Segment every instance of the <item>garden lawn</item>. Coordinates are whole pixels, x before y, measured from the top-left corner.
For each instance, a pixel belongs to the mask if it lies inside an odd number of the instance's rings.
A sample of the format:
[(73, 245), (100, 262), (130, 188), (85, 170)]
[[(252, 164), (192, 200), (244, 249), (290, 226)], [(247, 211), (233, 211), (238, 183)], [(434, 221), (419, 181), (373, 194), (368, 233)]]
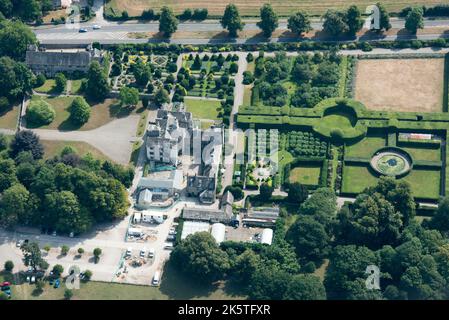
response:
[(414, 197), (429, 199), (438, 199), (440, 191), (440, 176), (441, 178), (440, 170), (434, 169), (413, 169), (408, 175), (401, 179), (402, 180), (409, 182)]
[(318, 185), (321, 171), (321, 164), (301, 164), (295, 167), (290, 170), (289, 178), (289, 183), (293, 183), (298, 182), (302, 184), (309, 185)]
[(410, 154), (414, 161), (425, 161), (423, 160), (430, 161), (441, 161), (441, 152), (440, 148), (419, 148), (414, 146), (412, 147), (408, 147), (402, 146), (400, 142), (399, 144), (397, 145)]
[(43, 93), (49, 93), (54, 90), (55, 84), (55, 80), (53, 79), (47, 79), (43, 85), (34, 89), (36, 92)]
[[(39, 128), (50, 129), (58, 129), (63, 131), (80, 130), (91, 130), (102, 126), (118, 118), (125, 117), (131, 114), (140, 114), (145, 111), (141, 104), (133, 108), (121, 107), (119, 101), (115, 99), (107, 99), (102, 103), (91, 105), (91, 114), (87, 123), (80, 127), (74, 124), (70, 120), (70, 107), (75, 97), (73, 96), (67, 96), (49, 97), (33, 96), (32, 100), (42, 99), (52, 105), (56, 112), (56, 115), (54, 121), (48, 125), (39, 127)], [(31, 128), (33, 124), (26, 124)]]
[(44, 140), (40, 140), (44, 147), (44, 159), (52, 158), (56, 155), (60, 155), (61, 151), (67, 146), (74, 148), (77, 152), (78, 155), (83, 156), (89, 153), (96, 159), (103, 160), (107, 160), (112, 161), (107, 156), (97, 149), (89, 144), (84, 142), (72, 141), (64, 141)]
[(0, 128), (3, 129), (8, 129), (12, 130), (16, 129), (20, 108), (18, 105), (12, 107), (5, 112), (1, 113), (0, 114)]
[(79, 94), (80, 92), (81, 87), (83, 79), (79, 79), (77, 80), (71, 80), (71, 94)]
[(193, 118), (200, 119), (219, 120), (218, 114), (221, 109), (221, 102), (217, 100), (213, 100), (195, 99), (185, 98), (185, 104), (187, 108), (187, 111), (192, 113)]
[(361, 141), (357, 143), (352, 145), (346, 146), (345, 151), (345, 157), (349, 157), (371, 158), (375, 151), (381, 148), (386, 146), (386, 138), (379, 136), (368, 136)]
[(372, 175), (368, 169), (368, 164), (364, 166), (345, 165), (343, 169), (342, 185), (341, 192), (344, 193), (350, 193), (352, 194), (357, 193), (361, 193), (365, 188), (376, 185), (378, 178)]

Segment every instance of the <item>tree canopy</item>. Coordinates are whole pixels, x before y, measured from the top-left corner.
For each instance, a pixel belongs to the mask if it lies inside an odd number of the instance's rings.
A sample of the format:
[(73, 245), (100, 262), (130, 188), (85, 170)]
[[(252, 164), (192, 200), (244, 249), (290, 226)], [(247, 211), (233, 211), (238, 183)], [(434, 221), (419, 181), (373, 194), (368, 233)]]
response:
[(265, 4), (261, 7), (260, 11), (260, 15), (261, 19), (257, 24), (258, 27), (262, 30), (265, 37), (271, 37), (271, 36), (274, 30), (275, 31), (278, 26), (278, 17), (276, 13), (274, 11), (271, 5), (272, 4)]
[(162, 32), (165, 36), (169, 38), (172, 34), (176, 32), (178, 24), (178, 21), (173, 12), (170, 8), (169, 8), (165, 6), (163, 8), (162, 6), (159, 22), (159, 32)]
[(230, 37), (237, 37), (239, 31), (243, 30), (244, 24), (240, 16), (238, 9), (235, 4), (230, 4), (226, 6), (221, 22), (222, 27), (228, 30)]

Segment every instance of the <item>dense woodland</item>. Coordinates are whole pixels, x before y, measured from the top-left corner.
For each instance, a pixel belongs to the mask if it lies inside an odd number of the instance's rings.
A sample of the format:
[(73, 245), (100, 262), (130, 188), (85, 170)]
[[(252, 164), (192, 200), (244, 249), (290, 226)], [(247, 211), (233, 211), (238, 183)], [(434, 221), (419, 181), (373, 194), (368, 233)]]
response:
[(83, 157), (78, 156), (75, 150), (69, 147), (64, 148), (59, 156), (43, 161), (44, 151), (38, 137), (32, 131), (19, 131), (11, 141), (4, 135), (0, 135), (0, 225), (7, 228), (11, 228), (19, 224), (38, 227), (45, 231), (53, 230), (66, 234), (73, 232), (77, 234), (87, 231), (96, 223), (122, 218), (127, 215), (129, 204), (125, 188), (131, 185), (134, 173), (132, 169), (106, 161), (102, 162), (87, 155)]
[[(346, 205), (337, 211), (336, 197), (333, 191), (326, 188), (318, 189), (311, 197), (297, 205), (286, 205), (283, 209), (284, 218), (277, 221), (274, 244), (267, 246), (256, 244), (225, 242), (218, 246), (208, 233), (193, 234), (175, 248), (170, 260), (182, 271), (205, 283), (225, 279), (235, 283), (249, 298), (262, 299), (449, 299), (449, 198), (442, 199), (437, 212), (432, 218), (421, 223), (415, 216), (415, 204), (408, 184), (389, 178), (381, 178), (377, 186), (365, 190), (352, 205)], [(380, 282), (381, 290), (368, 290), (365, 285), (367, 277), (365, 271), (368, 264), (380, 267), (381, 277)], [(323, 281), (313, 273), (324, 263), (328, 263)], [(285, 222), (293, 217), (296, 221), (288, 227)]]

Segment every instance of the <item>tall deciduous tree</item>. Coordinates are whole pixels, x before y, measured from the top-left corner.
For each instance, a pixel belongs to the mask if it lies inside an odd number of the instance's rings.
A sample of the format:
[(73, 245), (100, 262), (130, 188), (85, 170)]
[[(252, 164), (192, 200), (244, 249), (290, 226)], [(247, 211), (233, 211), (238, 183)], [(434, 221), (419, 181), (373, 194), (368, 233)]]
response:
[(296, 183), (289, 184), (289, 187), (287, 200), (291, 203), (295, 203), (300, 204), (306, 200), (308, 196), (308, 192), (307, 187), (301, 184), (296, 182)]
[(345, 20), (346, 16), (345, 17), (345, 13), (338, 11), (332, 10), (328, 10), (324, 15), (323, 17), (324, 21), (323, 26), (323, 30), (330, 35), (335, 37), (340, 36), (348, 32), (348, 26)]
[(376, 4), (379, 10), (380, 16), (380, 31), (385, 30), (389, 31), (388, 30), (392, 27), (390, 22), (389, 15), (384, 5), (383, 4), (378, 2), (377, 4)]
[[(25, 59), (25, 54), (27, 49), (29, 45), (38, 43), (35, 35), (28, 26), (19, 21), (9, 21), (5, 20), (0, 23), (0, 56), (8, 56), (14, 59), (21, 60)], [(30, 10), (29, 8), (26, 10)]]
[(316, 276), (306, 274), (304, 275), (297, 275), (292, 278), (288, 285), (285, 293), (283, 298), (286, 300), (326, 300), (326, 292), (324, 286), (319, 278)]
[(27, 266), (31, 266), (35, 271), (39, 269), (43, 264), (45, 262), (43, 258), (42, 259), (41, 251), (37, 242), (29, 242), (22, 245), (21, 249), (24, 256), (23, 261), (24, 259), (24, 264)]
[(135, 88), (124, 87), (120, 89), (120, 100), (122, 104), (122, 105), (129, 106), (134, 106), (138, 104), (139, 100), (139, 93), (137, 89)]
[(87, 81), (87, 85), (86, 92), (89, 98), (95, 101), (101, 101), (105, 99), (108, 95), (110, 91), (110, 87), (108, 81), (107, 75), (101, 66), (98, 61), (93, 61), (90, 65), (88, 72)]
[(203, 283), (210, 283), (223, 278), (225, 273), (230, 267), (228, 255), (219, 248), (214, 238), (207, 232), (200, 232), (189, 236), (178, 245), (175, 248), (170, 257), (178, 268), (191, 277)]
[(273, 32), (278, 26), (278, 17), (276, 13), (274, 11), (271, 5), (267, 3), (262, 6), (260, 10), (261, 21), (257, 22), (257, 26), (262, 30), (265, 37), (271, 37), (271, 36)]
[(348, 34), (351, 36), (355, 36), (358, 31), (360, 31), (363, 25), (363, 20), (361, 16), (361, 12), (360, 11), (356, 5), (351, 5), (348, 9), (346, 13), (346, 22), (348, 26)]
[(31, 92), (32, 87), (33, 83), (33, 76), (31, 72), (28, 67), (24, 64), (20, 62), (16, 62), (8, 57), (0, 57), (0, 74), (2, 75), (0, 78), (0, 97), (3, 96), (13, 100), (22, 97), (26, 93)]
[(241, 19), (238, 9), (234, 4), (230, 4), (228, 5), (227, 5), (223, 16), (221, 20), (221, 23), (222, 27), (228, 30), (231, 37), (237, 37), (239, 31), (243, 30), (244, 24)]
[(178, 21), (173, 12), (170, 8), (169, 8), (165, 6), (163, 8), (162, 6), (159, 22), (159, 31), (163, 33), (164, 35), (165, 36), (169, 38), (172, 34), (176, 32), (178, 24)]
[(299, 11), (292, 15), (288, 18), (288, 29), (289, 29), (294, 33), (300, 35), (304, 33), (306, 33), (312, 30), (311, 23), (306, 13), (301, 11)]
[(413, 7), (408, 13), (406, 17), (405, 25), (405, 29), (411, 33), (416, 34), (418, 29), (423, 29), (424, 27), (423, 11), (421, 7)]
[(0, 220), (1, 224), (5, 227), (12, 227), (18, 223), (21, 218), (26, 215), (31, 208), (30, 203), (30, 194), (24, 186), (20, 184), (15, 184), (3, 192), (2, 197), (0, 201)]

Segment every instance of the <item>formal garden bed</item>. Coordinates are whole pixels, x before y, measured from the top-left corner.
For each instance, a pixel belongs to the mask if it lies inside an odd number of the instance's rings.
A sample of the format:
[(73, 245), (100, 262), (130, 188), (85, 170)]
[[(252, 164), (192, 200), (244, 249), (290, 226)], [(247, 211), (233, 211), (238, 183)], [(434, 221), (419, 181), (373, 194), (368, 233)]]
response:
[(150, 94), (162, 87), (169, 89), (175, 82), (173, 75), (177, 70), (176, 62), (178, 58), (177, 54), (173, 53), (166, 55), (159, 55), (144, 51), (129, 50), (116, 52), (113, 57), (114, 64), (112, 64), (110, 76), (112, 79), (113, 88), (118, 90), (124, 86), (136, 87), (142, 93)]

